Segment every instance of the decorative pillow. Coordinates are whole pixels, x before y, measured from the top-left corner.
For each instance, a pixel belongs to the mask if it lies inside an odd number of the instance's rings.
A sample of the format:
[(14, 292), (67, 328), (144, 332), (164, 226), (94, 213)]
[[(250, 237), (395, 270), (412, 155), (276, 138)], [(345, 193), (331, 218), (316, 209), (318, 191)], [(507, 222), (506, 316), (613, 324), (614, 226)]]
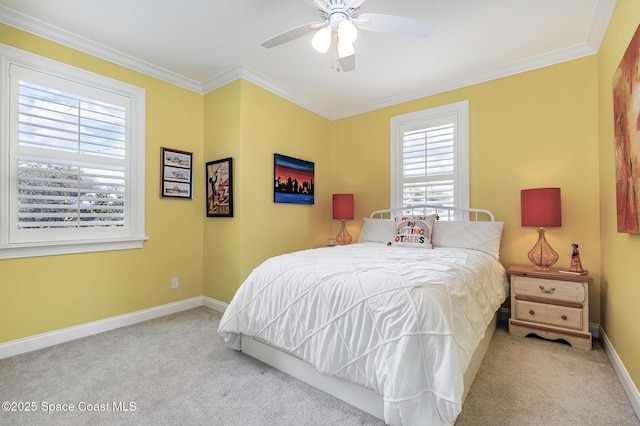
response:
[(479, 250), (499, 259), (499, 250), (504, 222), (472, 221), (438, 221), (434, 224), (432, 240), (433, 247), (442, 247), (465, 248)]
[(395, 234), (396, 226), (395, 220), (385, 219), (363, 218), (363, 225), (358, 242), (378, 242), (387, 243), (392, 242)]
[(432, 231), (436, 215), (430, 215), (428, 216), (406, 216), (395, 219), (397, 224), (393, 241), (394, 245), (425, 248), (432, 249), (431, 239)]

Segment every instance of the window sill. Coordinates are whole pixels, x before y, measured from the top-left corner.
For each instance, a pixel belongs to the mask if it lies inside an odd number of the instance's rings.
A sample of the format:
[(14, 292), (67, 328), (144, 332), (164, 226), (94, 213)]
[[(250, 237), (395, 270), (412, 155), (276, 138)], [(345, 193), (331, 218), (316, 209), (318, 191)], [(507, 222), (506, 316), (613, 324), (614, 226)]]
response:
[(138, 249), (143, 247), (143, 242), (149, 239), (146, 237), (133, 237), (131, 238), (103, 239), (104, 240), (96, 239), (88, 241), (68, 241), (41, 243), (29, 243), (0, 246), (0, 259), (8, 259), (47, 256), (73, 254), (108, 251), (134, 249)]

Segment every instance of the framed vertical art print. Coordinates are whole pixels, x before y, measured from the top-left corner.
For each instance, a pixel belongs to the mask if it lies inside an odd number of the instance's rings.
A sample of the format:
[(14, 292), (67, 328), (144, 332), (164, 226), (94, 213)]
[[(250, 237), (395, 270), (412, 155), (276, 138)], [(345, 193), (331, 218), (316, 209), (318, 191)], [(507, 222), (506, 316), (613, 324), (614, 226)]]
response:
[(232, 174), (232, 157), (214, 161), (206, 163), (206, 178), (207, 198), (206, 202), (207, 208), (207, 217), (233, 217), (233, 197)]
[(192, 153), (188, 152), (165, 148), (161, 148), (161, 197), (192, 199)]
[(291, 157), (276, 153), (274, 156), (274, 202), (279, 203), (308, 204), (314, 204), (314, 163), (312, 162)]
[(640, 179), (640, 104), (638, 100), (640, 96), (640, 25), (636, 31), (614, 75), (613, 81), (615, 154), (617, 218), (617, 232), (639, 234), (640, 232)]

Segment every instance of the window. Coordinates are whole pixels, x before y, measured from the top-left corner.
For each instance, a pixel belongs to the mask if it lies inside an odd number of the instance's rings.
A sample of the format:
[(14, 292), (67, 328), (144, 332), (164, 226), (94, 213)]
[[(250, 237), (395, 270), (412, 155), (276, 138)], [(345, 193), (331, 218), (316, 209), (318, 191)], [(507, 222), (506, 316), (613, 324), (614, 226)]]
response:
[(144, 236), (144, 90), (4, 46), (1, 51), (3, 59), (2, 121), (8, 124), (0, 142), (3, 160), (0, 175), (0, 224), (0, 258), (6, 258), (120, 249), (141, 247)]
[(396, 208), (408, 205), (423, 204), (464, 207), (469, 207), (468, 112), (468, 100), (457, 103), (398, 116), (391, 118), (391, 207)]

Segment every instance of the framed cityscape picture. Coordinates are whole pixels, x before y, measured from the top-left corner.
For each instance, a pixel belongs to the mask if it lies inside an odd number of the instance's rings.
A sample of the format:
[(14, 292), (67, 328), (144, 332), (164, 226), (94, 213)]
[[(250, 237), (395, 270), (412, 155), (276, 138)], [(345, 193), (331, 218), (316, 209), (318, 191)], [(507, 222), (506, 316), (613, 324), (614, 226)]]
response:
[(161, 197), (179, 198), (188, 199), (192, 199), (192, 153), (162, 147), (161, 150)]
[(206, 205), (207, 217), (233, 217), (233, 200), (232, 169), (232, 157), (214, 161), (206, 163), (206, 195), (207, 193)]
[(275, 153), (274, 156), (274, 202), (279, 203), (308, 204), (314, 204), (314, 163), (309, 161), (298, 159)]

